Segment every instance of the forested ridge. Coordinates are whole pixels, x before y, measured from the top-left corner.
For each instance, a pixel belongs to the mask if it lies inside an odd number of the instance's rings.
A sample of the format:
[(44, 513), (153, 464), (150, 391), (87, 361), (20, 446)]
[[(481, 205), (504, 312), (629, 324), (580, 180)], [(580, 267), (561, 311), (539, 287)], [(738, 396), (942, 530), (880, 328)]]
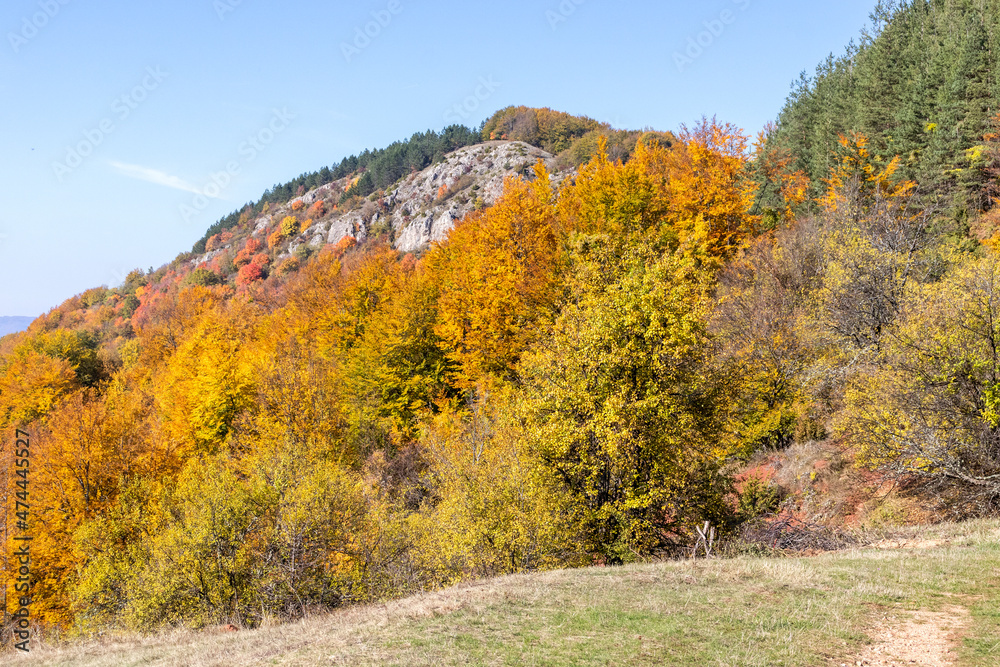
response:
[(884, 163), (899, 155), (898, 177), (917, 181), (923, 202), (940, 207), (952, 218), (962, 223), (993, 208), (998, 174), (996, 113), (1000, 96), (1000, 79), (997, 75), (1000, 52), (1000, 4), (994, 0), (881, 0), (873, 12), (871, 27), (839, 57), (830, 56), (810, 75), (802, 74), (779, 117), (778, 143), (795, 155), (796, 163), (811, 178), (813, 197), (819, 197), (834, 160), (838, 136), (859, 131), (869, 139), (873, 153)]
[(264, 213), (269, 206), (284, 203), (315, 188), (352, 176), (357, 176), (350, 189), (342, 195), (346, 200), (352, 196), (367, 197), (378, 191), (384, 191), (402, 178), (442, 160), (445, 155), (463, 147), (493, 140), (521, 141), (560, 155), (566, 165), (578, 165), (589, 159), (595, 151), (599, 136), (609, 141), (611, 155), (616, 158), (628, 156), (641, 132), (619, 130), (585, 117), (577, 117), (547, 109), (534, 109), (522, 106), (502, 109), (475, 130), (456, 124), (439, 132), (429, 131), (415, 134), (405, 141), (398, 141), (383, 149), (366, 150), (359, 154), (346, 157), (334, 166), (303, 174), (289, 182), (272, 186), (256, 203), (252, 202), (216, 222), (192, 248), (194, 254), (204, 253), (209, 238), (236, 227), (244, 219)]
[[(714, 118), (672, 133), (622, 131), (546, 109), (505, 108), (478, 129), (423, 134), (279, 188), (209, 231), (200, 250), (154, 272), (134, 271), (121, 287), (90, 289), (38, 319), (27, 332), (0, 339), (0, 429), (32, 434), (33, 613), (43, 625), (72, 633), (286, 620), (338, 606), (390, 598), (474, 578), (543, 569), (625, 563), (689, 553), (695, 527), (710, 522), (726, 540), (775, 514), (819, 521), (846, 517), (818, 511), (818, 467), (792, 492), (761, 471), (761, 456), (834, 445), (872, 494), (886, 487), (937, 518), (994, 515), (1000, 499), (1000, 245), (992, 234), (996, 110), (991, 70), (951, 56), (970, 53), (973, 33), (992, 43), (994, 3), (916, 2), (876, 9), (874, 28), (844, 58), (827, 62), (792, 94), (776, 125), (753, 137)], [(438, 159), (438, 151), (483, 142), (523, 141), (555, 155), (558, 179), (540, 161), (530, 173), (511, 173), (496, 204), (477, 207), (441, 241), (418, 253), (400, 253), (383, 237), (292, 247), (297, 234), (338, 205), (378, 215), (379, 196), (394, 182)], [(0, 478), (8, 507), (21, 489), (13, 449), (4, 447)], [(917, 72), (936, 72), (924, 112), (905, 107)], [(301, 195), (328, 180), (343, 183), (310, 204)], [(13, 517), (6, 516), (5, 580), (10, 583)], [(920, 137), (901, 132), (911, 114)]]

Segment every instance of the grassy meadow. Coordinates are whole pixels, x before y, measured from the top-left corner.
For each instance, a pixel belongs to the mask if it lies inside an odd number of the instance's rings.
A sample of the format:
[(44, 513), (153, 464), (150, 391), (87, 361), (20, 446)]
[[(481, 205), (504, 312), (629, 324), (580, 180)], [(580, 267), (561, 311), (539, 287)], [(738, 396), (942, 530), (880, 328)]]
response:
[(992, 521), (918, 529), (874, 547), (821, 554), (815, 557), (739, 558), (669, 562), (622, 567), (549, 572), (477, 582), (377, 606), (352, 608), (290, 624), (228, 633), (218, 629), (143, 637), (114, 635), (67, 642), (43, 643), (28, 656), (5, 656), (12, 664), (81, 666), (142, 665), (553, 665), (657, 665), (808, 666), (852, 664), (871, 639), (875, 628), (904, 622), (913, 612), (964, 609), (969, 619), (955, 645), (959, 666), (1000, 664), (1000, 601), (995, 592), (1000, 581), (1000, 522)]

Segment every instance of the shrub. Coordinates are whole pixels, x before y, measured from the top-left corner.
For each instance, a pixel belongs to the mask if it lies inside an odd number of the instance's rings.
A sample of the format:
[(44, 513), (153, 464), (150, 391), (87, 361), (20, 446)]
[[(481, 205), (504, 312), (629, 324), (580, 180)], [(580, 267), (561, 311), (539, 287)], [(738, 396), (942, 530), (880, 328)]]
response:
[(314, 203), (309, 210), (308, 215), (313, 218), (322, 218), (326, 213), (326, 203), (322, 200)]
[(263, 280), (266, 276), (263, 266), (254, 263), (243, 266), (237, 274), (236, 283), (239, 286), (246, 286), (258, 281)]
[(277, 269), (278, 275), (283, 276), (298, 270), (300, 267), (300, 261), (294, 256), (287, 259), (280, 264)]
[(314, 252), (313, 248), (306, 244), (302, 244), (294, 249), (293, 256), (301, 262), (303, 262), (309, 258)]
[(300, 224), (298, 218), (294, 216), (287, 216), (281, 222), (280, 230), (284, 237), (290, 237), (296, 234), (300, 231)]
[(742, 484), (742, 488), (739, 493), (737, 512), (739, 519), (743, 521), (749, 521), (775, 512), (778, 508), (780, 500), (777, 488), (771, 482), (755, 477), (751, 477)]
[(342, 255), (351, 248), (357, 245), (357, 241), (354, 237), (348, 236), (340, 240), (334, 247), (334, 252), (340, 255)]
[(240, 267), (244, 266), (250, 262), (255, 254), (262, 250), (263, 244), (258, 240), (254, 238), (250, 238), (242, 250), (237, 255), (234, 263), (236, 267)]
[(215, 272), (205, 268), (196, 268), (188, 277), (186, 282), (191, 285), (207, 287), (217, 285), (222, 282), (222, 278)]

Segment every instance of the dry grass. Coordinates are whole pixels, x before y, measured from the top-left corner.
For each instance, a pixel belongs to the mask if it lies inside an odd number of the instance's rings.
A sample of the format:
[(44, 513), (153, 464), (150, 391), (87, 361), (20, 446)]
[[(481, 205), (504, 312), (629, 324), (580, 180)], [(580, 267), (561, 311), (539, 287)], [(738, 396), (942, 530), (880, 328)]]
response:
[(97, 666), (116, 665), (519, 665), (823, 665), (853, 663), (868, 645), (882, 645), (891, 628), (918, 614), (966, 614), (961, 639), (949, 638), (958, 665), (1000, 665), (1000, 600), (993, 594), (1000, 580), (1000, 522), (980, 522), (915, 530), (900, 539), (923, 542), (920, 549), (866, 549), (827, 553), (814, 558), (742, 558), (552, 572), (479, 582), (378, 606), (349, 609), (298, 623), (238, 632), (176, 632), (151, 637), (109, 636), (87, 642), (40, 646), (29, 656), (2, 655), (4, 664)]

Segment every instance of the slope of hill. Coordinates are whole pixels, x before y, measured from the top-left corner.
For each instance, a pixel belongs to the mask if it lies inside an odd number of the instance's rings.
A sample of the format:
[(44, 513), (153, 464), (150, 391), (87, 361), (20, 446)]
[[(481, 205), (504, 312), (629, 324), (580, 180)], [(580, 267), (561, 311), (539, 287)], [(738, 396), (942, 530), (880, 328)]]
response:
[[(195, 249), (155, 272), (133, 271), (121, 287), (88, 289), (0, 344), (0, 425), (32, 436), (31, 517), (4, 517), (7, 538), (32, 531), (33, 616), (44, 628), (156, 630), (233, 622), (252, 627), (492, 576), (663, 559), (684, 553), (706, 522), (725, 538), (800, 523), (891, 525), (912, 520), (994, 515), (1000, 505), (996, 339), (1000, 302), (986, 293), (1000, 281), (1000, 261), (976, 240), (937, 233), (916, 185), (905, 181), (859, 136), (845, 141), (827, 180), (822, 212), (797, 219), (810, 185), (790, 154), (765, 134), (754, 148), (740, 129), (711, 119), (674, 134), (621, 132), (546, 109), (504, 109), (476, 133), (430, 133), (295, 180), (214, 225)], [(0, 490), (12, 502), (26, 483), (11, 448), (0, 450)], [(749, 627), (720, 617), (705, 621), (738, 635)]]
[(990, 210), (997, 195), (996, 178), (1000, 171), (996, 115), (1000, 108), (1000, 82), (995, 75), (1000, 44), (1000, 2), (908, 0), (901, 3), (881, 1), (873, 13), (873, 29), (863, 34), (859, 44), (851, 44), (844, 55), (820, 63), (811, 77), (803, 75), (780, 114), (778, 138), (813, 181), (813, 195), (818, 197), (836, 159), (839, 135), (859, 132), (868, 136), (873, 153), (887, 161), (894, 156), (901, 156), (899, 176), (916, 180), (927, 203), (936, 202), (947, 214), (961, 218)]
[[(190, 257), (191, 266), (207, 265), (225, 256), (227, 252), (239, 252), (250, 238), (267, 239), (278, 230), (282, 221), (291, 216), (302, 219), (297, 233), (288, 234), (269, 246), (275, 253), (275, 264), (292, 257), (298, 248), (318, 250), (327, 245), (335, 245), (348, 238), (360, 242), (381, 238), (403, 253), (423, 251), (433, 241), (442, 241), (456, 223), (472, 211), (491, 205), (502, 195), (505, 177), (516, 175), (529, 175), (533, 165), (541, 161), (549, 167), (557, 181), (561, 177), (553, 155), (521, 142), (494, 141), (464, 148), (444, 156), (435, 164), (419, 172), (412, 173), (378, 196), (366, 197), (343, 196), (358, 179), (347, 177), (319, 187), (280, 205), (268, 208), (266, 214), (208, 240), (206, 253)], [(223, 261), (217, 267), (230, 265)]]
[(260, 665), (657, 665), (686, 666), (719, 665), (800, 667), (845, 664), (994, 665), (1000, 602), (993, 593), (1000, 570), (1000, 525), (992, 521), (907, 532), (909, 540), (881, 541), (877, 545), (805, 558), (752, 558), (702, 560), (521, 575), (470, 583), (377, 606), (354, 608), (308, 618), (300, 623), (229, 632), (214, 627), (201, 632), (180, 631), (147, 637), (111, 635), (71, 644), (45, 642), (29, 656), (11, 656), (11, 664), (86, 667), (129, 665), (188, 665), (192, 667)]
[[(755, 219), (746, 209), (744, 139), (735, 128), (708, 121), (674, 141), (662, 133), (604, 136), (584, 122), (594, 153), (573, 175), (575, 162), (510, 138), (498, 124), (499, 139), (464, 147), (365, 195), (365, 170), (244, 212), (206, 239), (204, 253), (186, 254), (151, 274), (135, 270), (118, 289), (93, 288), (59, 306), (0, 348), (0, 421), (34, 435), (40, 475), (31, 483), (39, 517), (16, 525), (38, 527), (36, 614), (42, 624), (90, 626), (124, 623), (152, 627), (227, 614), (253, 625), (264, 612), (295, 619), (310, 609), (396, 596), (484, 574), (633, 559), (642, 553), (674, 549), (691, 521), (725, 516), (723, 483), (708, 447), (686, 448), (694, 437), (709, 442), (722, 420), (697, 392), (672, 393), (666, 383), (699, 384), (709, 364), (702, 310), (709, 297), (698, 279), (754, 230)], [(648, 387), (672, 405), (671, 414), (703, 412), (682, 435), (664, 414), (626, 415), (637, 440), (651, 438), (693, 469), (694, 479), (673, 479), (683, 468), (650, 470), (664, 487), (637, 507), (624, 487), (605, 499), (651, 519), (602, 528), (589, 513), (584, 468), (561, 489), (557, 480), (528, 482), (534, 459), (516, 397), (520, 363), (591, 364), (565, 340), (566, 351), (546, 359), (548, 334), (560, 308), (586, 304), (594, 326), (639, 327), (662, 311), (677, 314), (654, 330), (676, 329), (677, 337), (625, 358), (613, 354), (620, 334), (598, 330), (609, 371), (639, 380), (648, 372), (618, 365), (677, 364)], [(534, 141), (587, 155), (591, 148), (571, 141), (575, 128), (554, 122), (563, 116), (515, 109), (504, 122)], [(12, 498), (18, 483), (11, 449), (0, 451), (0, 489)], [(466, 485), (484, 474), (493, 477), (480, 510), (465, 505)], [(484, 534), (461, 525), (495, 515), (501, 506), (515, 513)], [(227, 537), (205, 512), (243, 517)], [(616, 306), (584, 296), (589, 289), (637, 299)], [(627, 162), (609, 159), (616, 140), (636, 139)], [(481, 432), (499, 440), (485, 450), (461, 443)], [(673, 517), (662, 516), (663, 492), (685, 504)], [(683, 206), (667, 204), (668, 187), (687, 194)], [(684, 354), (652, 353), (660, 344), (693, 348)], [(192, 574), (214, 589), (201, 596), (190, 588)], [(490, 396), (508, 396), (509, 407), (488, 403)], [(685, 497), (692, 484), (704, 487), (691, 503)], [(198, 563), (227, 570), (196, 574)], [(494, 546), (459, 546), (468, 538)], [(117, 547), (99, 544), (113, 533)]]

